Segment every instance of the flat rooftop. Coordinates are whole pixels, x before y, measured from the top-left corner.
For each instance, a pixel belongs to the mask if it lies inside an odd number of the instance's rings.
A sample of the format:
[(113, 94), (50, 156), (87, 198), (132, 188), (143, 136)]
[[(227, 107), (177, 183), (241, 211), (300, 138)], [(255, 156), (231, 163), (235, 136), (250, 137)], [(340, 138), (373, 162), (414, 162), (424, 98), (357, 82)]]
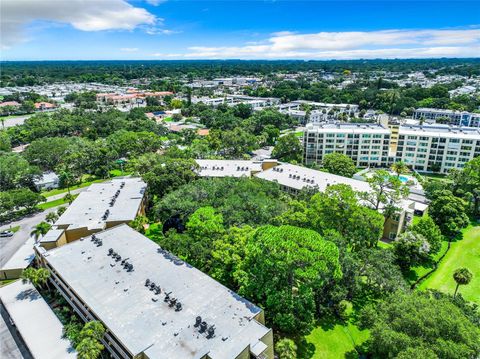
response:
[(284, 163), (282, 164), (257, 174), (256, 177), (269, 181), (278, 183), (281, 185), (299, 190), (309, 187), (313, 188), (317, 187), (319, 191), (323, 192), (328, 186), (338, 184), (346, 184), (351, 186), (355, 191), (366, 192), (372, 190), (367, 182), (362, 181), (312, 169), (301, 166)]
[[(144, 352), (150, 358), (202, 358), (207, 354), (211, 359), (230, 358), (235, 357), (246, 348), (260, 347), (259, 339), (271, 331), (254, 319), (262, 310), (198, 270), (169, 253), (150, 240), (126, 225), (120, 225), (96, 234), (96, 238), (103, 240), (101, 247), (94, 243), (90, 236), (44, 253), (45, 259), (109, 329), (127, 348), (134, 355)], [(201, 316), (202, 320), (215, 327), (215, 334), (213, 338), (208, 338), (195, 327), (196, 316)], [(117, 261), (108, 254), (110, 248), (134, 266), (132, 271), (128, 271)], [(166, 292), (182, 303), (182, 309), (177, 311), (164, 302)], [(148, 278), (161, 288), (161, 294), (156, 294), (144, 285)]]
[(258, 172), (262, 171), (262, 165), (260, 161), (236, 160), (211, 160), (197, 159), (196, 161), (200, 168), (197, 174), (202, 177), (250, 177), (252, 174), (252, 172)]
[(35, 256), (34, 248), (35, 240), (32, 236), (26, 240), (26, 241), (13, 255), (3, 266), (0, 270), (5, 270), (22, 269), (27, 268), (33, 260)]
[(480, 129), (471, 127), (454, 127), (446, 125), (405, 125), (399, 127), (399, 135), (404, 135), (425, 136), (429, 137), (450, 138), (458, 138), (476, 140), (480, 140)]
[(55, 359), (76, 358), (77, 356), (68, 339), (62, 338), (63, 334), (63, 326), (57, 317), (33, 285), (18, 280), (5, 286), (0, 288), (0, 299), (21, 335), (26, 345), (34, 358), (39, 359)]
[(43, 243), (56, 242), (61, 236), (65, 231), (62, 229), (58, 229), (52, 228), (38, 241), (41, 243)]
[[(55, 223), (56, 226), (64, 226), (68, 225), (68, 230), (86, 227), (90, 230), (97, 229), (103, 229), (106, 222), (125, 221), (129, 221), (135, 218), (142, 201), (146, 188), (146, 184), (139, 178), (120, 178), (105, 182), (92, 184), (87, 190), (80, 193), (79, 195)], [(117, 191), (120, 191), (113, 206), (110, 206), (110, 202), (115, 195)], [(102, 217), (107, 210), (109, 210), (108, 218), (104, 220)]]
[(310, 123), (306, 125), (306, 132), (311, 133), (315, 132), (320, 133), (335, 133), (368, 134), (382, 134), (386, 135), (390, 134), (390, 130), (378, 124), (372, 123), (367, 124), (361, 123), (362, 124), (350, 123), (321, 124)]

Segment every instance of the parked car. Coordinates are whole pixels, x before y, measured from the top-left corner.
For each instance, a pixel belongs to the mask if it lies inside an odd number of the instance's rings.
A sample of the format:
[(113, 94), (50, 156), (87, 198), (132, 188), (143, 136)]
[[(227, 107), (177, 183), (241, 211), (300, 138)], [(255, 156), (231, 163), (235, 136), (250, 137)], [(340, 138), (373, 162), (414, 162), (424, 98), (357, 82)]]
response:
[(9, 230), (0, 232), (0, 237), (11, 237), (15, 234), (11, 231), (7, 231)]

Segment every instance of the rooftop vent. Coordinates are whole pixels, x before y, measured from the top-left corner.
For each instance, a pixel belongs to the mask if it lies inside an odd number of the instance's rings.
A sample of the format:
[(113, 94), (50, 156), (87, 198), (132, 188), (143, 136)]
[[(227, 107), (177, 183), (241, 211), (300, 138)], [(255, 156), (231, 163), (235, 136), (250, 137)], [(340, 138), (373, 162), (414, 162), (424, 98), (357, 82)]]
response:
[(208, 328), (207, 333), (207, 338), (211, 338), (214, 337), (215, 331), (215, 327), (216, 326), (212, 325)]
[(197, 316), (196, 319), (194, 326), (195, 327), (197, 327), (201, 324), (202, 320), (201, 316)]
[(177, 311), (177, 312), (182, 310), (182, 306), (181, 302), (177, 302), (175, 305), (175, 311)]
[(121, 188), (123, 188), (125, 186), (125, 182), (121, 182), (120, 187)]
[(150, 282), (151, 282), (149, 278), (148, 277), (145, 281), (145, 285), (146, 287), (150, 286)]
[(151, 291), (155, 289), (156, 285), (154, 282), (150, 282), (150, 289)]
[(207, 323), (204, 321), (203, 320), (200, 324), (200, 330), (198, 330), (202, 333), (206, 331), (207, 329)]
[(161, 289), (160, 286), (156, 286), (154, 290), (157, 295), (161, 293)]
[(169, 301), (169, 307), (172, 307), (176, 304), (177, 300), (176, 298), (171, 298)]
[(167, 292), (169, 293), (165, 293), (165, 295), (164, 302), (168, 302), (170, 299), (170, 294), (173, 292)]

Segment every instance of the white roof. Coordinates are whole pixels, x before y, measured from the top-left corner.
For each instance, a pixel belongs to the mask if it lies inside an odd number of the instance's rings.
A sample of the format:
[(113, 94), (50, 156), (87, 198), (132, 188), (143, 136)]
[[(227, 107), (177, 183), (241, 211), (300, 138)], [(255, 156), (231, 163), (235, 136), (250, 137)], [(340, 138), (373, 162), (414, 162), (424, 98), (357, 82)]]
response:
[(65, 231), (63, 230), (65, 229), (58, 229), (52, 228), (38, 241), (41, 243), (52, 242), (56, 242)]
[(40, 178), (34, 180), (34, 183), (37, 185), (55, 182), (59, 180), (59, 179), (58, 175), (54, 172), (44, 172)]
[[(139, 178), (121, 178), (102, 183), (94, 183), (85, 191), (81, 192), (79, 195), (55, 223), (55, 225), (60, 226), (69, 225), (68, 229), (86, 227), (90, 229), (103, 229), (106, 222), (123, 221), (129, 221), (135, 219), (137, 213), (142, 201), (144, 193), (146, 189), (146, 184)], [(109, 204), (117, 191), (120, 191), (118, 196), (113, 206)], [(108, 219), (103, 220), (102, 217), (108, 209), (109, 211)], [(122, 183), (124, 183), (124, 187), (122, 189)]]
[[(134, 356), (144, 351), (149, 358), (163, 359), (180, 358), (202, 358), (207, 354), (211, 359), (235, 358), (245, 349), (254, 345), (271, 330), (254, 320), (262, 310), (190, 265), (180, 260), (125, 224), (96, 234), (96, 238), (102, 239), (102, 245), (98, 246), (88, 237), (54, 249), (44, 253), (45, 259), (62, 278)], [(194, 326), (197, 315), (209, 325), (215, 325), (215, 336), (209, 339)], [(109, 247), (134, 266), (132, 271), (125, 270), (120, 261), (115, 261), (108, 253)], [(182, 303), (182, 309), (177, 311), (164, 302), (166, 292)], [(144, 285), (147, 278), (156, 283), (161, 289), (161, 293), (157, 295)]]
[(4, 265), (1, 270), (22, 269), (27, 268), (33, 260), (35, 256), (35, 253), (33, 248), (35, 243), (35, 238), (31, 237), (27, 239), (27, 240)]
[(405, 126), (400, 126), (399, 131), (399, 135), (406, 135), (431, 137), (448, 138), (468, 139), (475, 140), (480, 140), (480, 129), (469, 127), (454, 127), (446, 125), (425, 125), (421, 126), (411, 125), (407, 125)]
[(286, 163), (282, 164), (257, 174), (256, 177), (273, 182), (277, 182), (281, 185), (299, 190), (309, 187), (314, 188), (318, 188), (319, 191), (324, 191), (328, 186), (338, 184), (346, 184), (351, 186), (355, 191), (366, 192), (370, 191), (370, 185), (366, 182), (333, 174)]
[(63, 332), (63, 326), (57, 317), (36, 289), (29, 283), (24, 284), (20, 280), (0, 288), (0, 298), (7, 311), (14, 322), (24, 341), (30, 352), (35, 359), (53, 359), (76, 358), (77, 356), (68, 339), (62, 338)]
[(310, 123), (306, 125), (306, 132), (310, 133), (314, 132), (321, 133), (340, 133), (363, 134), (382, 134), (386, 135), (391, 134), (389, 130), (378, 124), (362, 124), (339, 123), (333, 124), (318, 124)]
[(197, 159), (196, 161), (200, 167), (198, 175), (202, 177), (250, 177), (252, 174), (252, 172), (260, 172), (262, 168), (261, 162), (257, 161), (239, 160), (209, 160)]

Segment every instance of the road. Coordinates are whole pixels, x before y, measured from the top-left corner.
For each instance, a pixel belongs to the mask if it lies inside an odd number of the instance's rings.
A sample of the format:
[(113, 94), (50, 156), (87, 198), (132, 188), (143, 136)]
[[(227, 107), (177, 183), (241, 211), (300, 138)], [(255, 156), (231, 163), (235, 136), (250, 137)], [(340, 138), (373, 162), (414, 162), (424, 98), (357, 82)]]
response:
[(45, 218), (48, 213), (56, 211), (59, 207), (54, 207), (33, 215), (24, 218), (18, 221), (12, 222), (6, 225), (0, 226), (0, 231), (8, 230), (10, 227), (20, 226), (20, 229), (11, 237), (4, 238), (0, 238), (0, 267), (2, 267), (13, 255), (25, 242), (29, 238), (32, 228), (37, 224), (45, 220)]

